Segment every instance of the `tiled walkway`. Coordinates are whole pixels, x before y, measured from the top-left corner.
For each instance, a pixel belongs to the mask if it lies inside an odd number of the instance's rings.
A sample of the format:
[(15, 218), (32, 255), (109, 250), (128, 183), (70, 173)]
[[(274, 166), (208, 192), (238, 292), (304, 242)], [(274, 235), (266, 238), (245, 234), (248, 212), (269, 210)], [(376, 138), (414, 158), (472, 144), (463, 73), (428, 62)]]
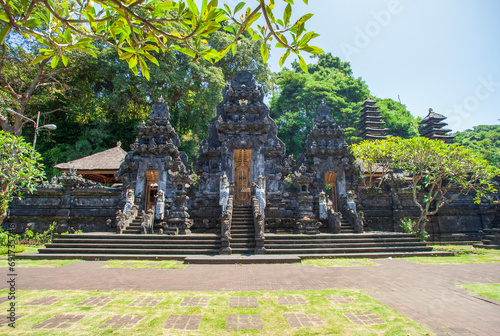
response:
[(295, 264), (289, 265), (278, 264), (268, 265), (193, 265), (183, 269), (160, 270), (154, 269), (100, 268), (108, 262), (79, 262), (55, 268), (18, 268), (18, 289), (23, 290), (58, 289), (63, 290), (104, 290), (171, 291), (228, 291), (293, 290), (343, 288), (364, 290), (373, 297), (404, 315), (429, 328), (437, 334), (462, 335), (500, 335), (500, 303), (474, 295), (459, 287), (460, 284), (479, 283), (500, 283), (500, 264), (423, 265), (401, 260), (376, 260), (381, 266), (320, 268), (313, 266)]

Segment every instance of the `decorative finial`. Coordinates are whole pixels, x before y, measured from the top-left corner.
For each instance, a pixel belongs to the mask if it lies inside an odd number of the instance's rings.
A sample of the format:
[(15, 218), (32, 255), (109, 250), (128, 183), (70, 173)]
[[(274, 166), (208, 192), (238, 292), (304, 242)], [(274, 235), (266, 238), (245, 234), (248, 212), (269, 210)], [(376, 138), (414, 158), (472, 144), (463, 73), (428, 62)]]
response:
[(121, 147), (122, 143), (121, 141), (118, 141), (116, 144), (117, 147)]
[(430, 113), (434, 112), (432, 108), (429, 108), (429, 113)]
[(321, 104), (322, 106), (326, 106), (326, 104), (323, 98)]
[(165, 102), (163, 97), (162, 94), (158, 100), (160, 103), (164, 103)]

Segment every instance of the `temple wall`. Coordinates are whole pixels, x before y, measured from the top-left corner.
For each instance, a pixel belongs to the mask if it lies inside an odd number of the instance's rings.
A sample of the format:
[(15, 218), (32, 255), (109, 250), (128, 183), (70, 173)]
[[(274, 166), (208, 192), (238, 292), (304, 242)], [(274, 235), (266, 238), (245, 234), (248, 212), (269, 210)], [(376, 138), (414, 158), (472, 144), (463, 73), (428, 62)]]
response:
[[(456, 200), (449, 204), (442, 207), (436, 215), (428, 217), (430, 220), (426, 227), (426, 231), (430, 234), (429, 240), (439, 241), (462, 240), (479, 240), (480, 238), (478, 231), (486, 228), (490, 228), (494, 217), (494, 209), (486, 204), (475, 204), (473, 195), (461, 195)], [(415, 205), (413, 201), (412, 194), (408, 191), (402, 191), (397, 194), (386, 191), (381, 191), (375, 192), (367, 190), (361, 190), (358, 199), (358, 210), (364, 212), (365, 216), (365, 231), (380, 231), (403, 232), (399, 225), (402, 218), (411, 218), (416, 221), (420, 214), (420, 210)]]
[(14, 199), (9, 206), (9, 215), (2, 224), (14, 223), (18, 234), (24, 232), (28, 223), (35, 223), (34, 231), (41, 232), (47, 230), (54, 221), (58, 223), (57, 232), (65, 232), (72, 228), (86, 232), (92, 232), (115, 231), (106, 226), (106, 220), (110, 218), (114, 222), (117, 211), (123, 207), (121, 199), (121, 188), (77, 188), (73, 189), (61, 187), (59, 188), (39, 188), (34, 194), (24, 194), (22, 200)]

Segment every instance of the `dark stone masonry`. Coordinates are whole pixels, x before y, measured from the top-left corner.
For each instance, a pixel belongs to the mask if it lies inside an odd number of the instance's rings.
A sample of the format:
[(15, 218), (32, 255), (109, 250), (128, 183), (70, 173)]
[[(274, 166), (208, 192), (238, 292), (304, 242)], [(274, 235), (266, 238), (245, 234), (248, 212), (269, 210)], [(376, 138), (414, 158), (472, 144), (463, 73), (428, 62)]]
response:
[[(176, 235), (196, 233), (217, 233), (221, 240), (221, 254), (231, 254), (231, 238), (241, 235), (241, 244), (252, 243), (253, 253), (266, 253), (264, 242), (268, 233), (300, 233), (307, 234), (381, 231), (392, 232), (402, 231), (399, 225), (402, 218), (417, 218), (420, 214), (413, 202), (411, 193), (402, 185), (383, 184), (381, 188), (365, 187), (360, 169), (344, 139), (344, 129), (336, 124), (331, 110), (323, 103), (318, 107), (313, 128), (306, 140), (306, 151), (295, 160), (291, 155), (287, 157), (285, 145), (278, 137), (278, 128), (264, 102), (264, 93), (250, 72), (240, 70), (222, 92), (223, 99), (217, 108), (217, 115), (208, 123), (208, 137), (201, 143), (198, 157), (189, 160), (186, 154), (179, 150), (180, 140), (171, 124), (168, 106), (161, 100), (154, 104), (148, 120), (139, 126), (139, 135), (115, 176), (123, 184), (111, 187), (84, 179), (73, 171), (44, 184), (33, 194), (11, 203), (9, 216), (4, 223), (14, 224), (17, 232), (24, 232), (28, 223), (34, 223), (34, 231), (45, 231), (53, 221), (58, 223), (57, 233), (80, 229), (85, 232), (150, 233)], [(486, 202), (475, 204), (472, 195), (463, 195), (430, 218), (427, 228), (432, 240), (481, 240), (480, 232), (500, 226), (500, 204)], [(383, 121), (372, 117), (370, 127), (382, 130)], [(375, 101), (370, 101), (364, 105), (365, 114), (376, 110)]]

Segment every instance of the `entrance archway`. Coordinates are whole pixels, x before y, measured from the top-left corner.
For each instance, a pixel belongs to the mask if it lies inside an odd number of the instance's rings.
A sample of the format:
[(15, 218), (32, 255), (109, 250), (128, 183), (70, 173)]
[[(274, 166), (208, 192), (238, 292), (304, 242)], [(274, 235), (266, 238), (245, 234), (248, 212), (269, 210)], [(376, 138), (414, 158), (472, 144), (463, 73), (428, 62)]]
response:
[(158, 171), (147, 171), (145, 172), (146, 176), (146, 188), (145, 201), (144, 210), (146, 211), (150, 209), (151, 207), (155, 208), (155, 196), (157, 192), (158, 188)]
[(234, 175), (234, 182), (235, 186), (234, 193), (235, 193), (234, 200), (235, 205), (250, 205), (251, 195), (251, 149), (236, 149), (234, 153), (235, 162), (234, 163), (235, 170)]
[(336, 213), (338, 210), (337, 194), (336, 185), (337, 173), (325, 173), (325, 186), (331, 185), (330, 186), (331, 188), (332, 204), (333, 209)]

